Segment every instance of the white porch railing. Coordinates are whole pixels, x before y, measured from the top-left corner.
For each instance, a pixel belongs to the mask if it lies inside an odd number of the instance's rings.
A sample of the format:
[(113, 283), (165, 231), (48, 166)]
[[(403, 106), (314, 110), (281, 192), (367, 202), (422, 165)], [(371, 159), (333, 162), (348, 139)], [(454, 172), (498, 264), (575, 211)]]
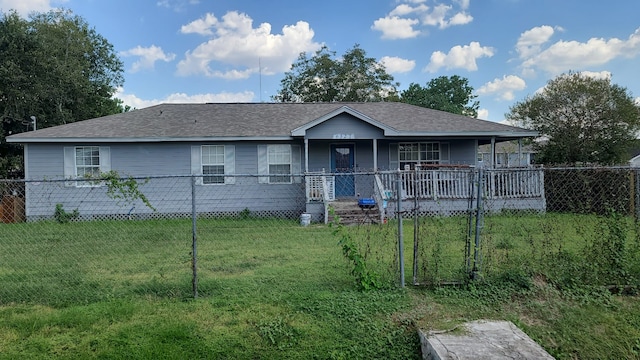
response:
[(380, 174), (375, 174), (374, 178), (375, 182), (374, 187), (374, 197), (377, 204), (380, 216), (380, 223), (384, 223), (385, 217), (386, 219), (388, 201), (392, 192), (386, 189), (385, 188), (381, 179)]
[(487, 198), (498, 199), (538, 198), (539, 197), (544, 197), (544, 171), (540, 168), (526, 168), (524, 169), (491, 169), (485, 170), (484, 193)]
[(324, 224), (328, 223), (329, 213), (329, 203), (335, 200), (335, 177), (333, 176), (325, 175), (323, 171), (322, 173), (312, 174), (307, 174), (306, 178), (306, 192), (307, 202), (320, 202), (323, 204), (324, 212)]
[(324, 175), (324, 173), (319, 173), (317, 174), (309, 174), (305, 177), (306, 181), (306, 196), (308, 202), (317, 201), (335, 201), (335, 177), (333, 176)]
[[(421, 199), (466, 199), (470, 197), (474, 187), (473, 185), (477, 170), (473, 169), (429, 169), (427, 170), (393, 171), (380, 172), (379, 176), (384, 189), (396, 189), (395, 182), (399, 173), (402, 183), (401, 198), (405, 199), (417, 197)], [(544, 197), (544, 174), (542, 169), (525, 168), (527, 169), (490, 169), (484, 170), (484, 184), (485, 196), (496, 199), (510, 199)]]

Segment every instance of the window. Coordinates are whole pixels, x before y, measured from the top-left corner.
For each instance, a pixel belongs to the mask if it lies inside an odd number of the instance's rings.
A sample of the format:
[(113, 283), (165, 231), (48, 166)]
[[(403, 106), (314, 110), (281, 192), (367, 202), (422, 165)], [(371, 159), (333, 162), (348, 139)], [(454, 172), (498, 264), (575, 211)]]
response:
[(208, 185), (231, 184), (235, 183), (235, 177), (229, 176), (235, 173), (235, 145), (201, 145), (201, 146), (191, 146), (191, 171), (192, 175), (203, 175), (196, 177), (196, 184), (201, 185)]
[[(64, 147), (64, 177), (68, 179), (93, 178), (99, 178), (100, 174), (110, 171), (110, 148), (101, 146), (78, 146), (74, 147)], [(68, 181), (65, 186), (101, 186), (102, 182), (76, 181)]]
[(225, 180), (224, 176), (225, 172), (225, 152), (223, 145), (203, 145), (201, 158), (202, 174), (207, 176), (203, 176), (203, 184), (224, 184)]
[(259, 183), (279, 184), (300, 183), (302, 178), (299, 175), (301, 171), (301, 149), (300, 145), (278, 144), (270, 145), (257, 145), (258, 161), (258, 173), (261, 175), (258, 179)]
[(269, 183), (291, 183), (291, 150), (291, 146), (287, 145), (269, 145), (267, 149), (267, 158), (269, 178)]
[(100, 152), (99, 147), (95, 146), (88, 147), (76, 147), (75, 150), (76, 177), (81, 178), (96, 178), (100, 176)]
[(402, 143), (398, 144), (399, 160), (400, 169), (408, 168), (413, 169), (418, 164), (439, 164), (448, 163), (449, 158), (448, 147), (448, 143), (430, 142), (423, 143)]

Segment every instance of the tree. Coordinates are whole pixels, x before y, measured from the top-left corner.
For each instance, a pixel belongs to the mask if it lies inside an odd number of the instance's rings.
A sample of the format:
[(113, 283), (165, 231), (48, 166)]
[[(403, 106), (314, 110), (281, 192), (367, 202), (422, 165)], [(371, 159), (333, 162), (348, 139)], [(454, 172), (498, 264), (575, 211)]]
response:
[(474, 89), (469, 84), (467, 78), (454, 75), (450, 77), (442, 76), (433, 79), (428, 82), (425, 87), (415, 83), (411, 83), (408, 88), (401, 93), (401, 101), (405, 103), (472, 117), (476, 119), (479, 106), (479, 102), (474, 100), (478, 96), (473, 94)]
[(20, 146), (6, 144), (5, 136), (33, 129), (32, 116), (36, 118), (38, 129), (125, 111), (121, 100), (112, 97), (123, 81), (123, 65), (110, 43), (87, 24), (85, 20), (69, 11), (56, 10), (45, 13), (33, 14), (28, 21), (14, 12), (5, 13), (0, 20), (0, 119), (2, 126), (0, 133), (0, 179), (22, 170)]
[(505, 117), (515, 124), (536, 130), (547, 140), (538, 144), (539, 160), (545, 163), (556, 164), (594, 163), (603, 164), (618, 164), (626, 160), (627, 150), (633, 143), (640, 128), (640, 108), (634, 103), (634, 99), (626, 88), (611, 83), (610, 79), (597, 79), (578, 73), (567, 73), (549, 81), (543, 90), (510, 107), (510, 111)]
[(398, 84), (393, 82), (393, 76), (387, 73), (385, 67), (374, 59), (366, 56), (366, 52), (356, 44), (353, 48), (347, 51), (341, 59), (335, 59), (336, 53), (324, 46), (320, 49), (310, 58), (302, 52), (281, 81), (281, 88), (272, 100), (280, 102), (350, 102), (393, 101), (397, 100), (397, 88)]

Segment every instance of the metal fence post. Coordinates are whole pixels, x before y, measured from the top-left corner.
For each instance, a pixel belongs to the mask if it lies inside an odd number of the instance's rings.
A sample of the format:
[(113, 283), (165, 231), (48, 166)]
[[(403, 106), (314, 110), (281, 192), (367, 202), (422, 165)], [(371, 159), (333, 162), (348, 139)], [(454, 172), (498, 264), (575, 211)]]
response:
[(193, 295), (194, 299), (198, 297), (197, 264), (197, 224), (196, 201), (196, 177), (192, 175), (191, 180), (191, 189), (192, 211), (192, 287)]
[(478, 173), (478, 169), (474, 169), (469, 172), (468, 179), (468, 213), (467, 234), (465, 248), (465, 271), (470, 272), (472, 267), (471, 266), (471, 247), (473, 232), (474, 205), (474, 197), (475, 189), (474, 187), (477, 182), (476, 177)]
[(414, 235), (413, 258), (413, 285), (417, 285), (418, 267), (418, 263), (419, 231), (419, 201), (418, 197), (420, 184), (419, 177), (419, 168), (417, 165), (414, 170), (414, 189), (415, 187), (414, 196), (414, 207), (413, 211), (414, 225)]
[(403, 236), (402, 211), (401, 200), (402, 181), (401, 176), (401, 172), (402, 171), (398, 170), (398, 176), (396, 184), (397, 209), (398, 227), (398, 241), (399, 257), (400, 279), (400, 285), (403, 289), (405, 285), (404, 271)]
[(477, 279), (480, 271), (480, 267), (478, 266), (480, 261), (480, 255), (479, 251), (480, 245), (480, 239), (481, 227), (483, 219), (483, 193), (484, 169), (480, 168), (478, 172), (478, 178), (477, 201), (476, 216), (475, 233), (474, 262), (471, 277), (473, 279)]
[(634, 168), (632, 171), (635, 181), (634, 187), (635, 197), (635, 214), (634, 212), (636, 222), (640, 221), (640, 172), (639, 170)]

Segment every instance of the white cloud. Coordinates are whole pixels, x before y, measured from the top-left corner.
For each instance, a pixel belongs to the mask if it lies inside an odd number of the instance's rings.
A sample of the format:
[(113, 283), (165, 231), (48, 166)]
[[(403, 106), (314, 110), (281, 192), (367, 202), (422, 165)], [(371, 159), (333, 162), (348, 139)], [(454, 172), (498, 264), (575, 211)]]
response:
[(439, 4), (433, 8), (432, 12), (425, 15), (423, 19), (423, 23), (427, 25), (434, 26), (438, 26), (442, 29), (446, 27), (446, 22), (445, 18), (447, 14), (453, 7), (449, 5)]
[(67, 0), (0, 0), (0, 10), (5, 13), (11, 11), (9, 10), (14, 10), (23, 17), (26, 17), (29, 13), (34, 12), (45, 12), (50, 10), (54, 8), (54, 4), (64, 4)]
[(408, 72), (414, 69), (415, 65), (416, 64), (414, 60), (410, 60), (396, 57), (383, 56), (380, 61), (385, 67), (388, 73), (401, 73)]
[(121, 99), (124, 104), (136, 109), (139, 109), (163, 103), (224, 103), (247, 102), (253, 101), (254, 93), (250, 91), (248, 91), (237, 93), (230, 93), (226, 92), (218, 93), (200, 94), (188, 95), (184, 93), (173, 93), (162, 99), (154, 99), (148, 100), (142, 99), (133, 94), (126, 94), (123, 88), (119, 88), (114, 97)]
[(495, 54), (493, 48), (481, 46), (479, 42), (472, 42), (468, 45), (462, 46), (458, 45), (451, 48), (447, 54), (440, 51), (433, 52), (429, 63), (424, 70), (431, 72), (435, 72), (441, 68), (452, 69), (461, 68), (470, 71), (475, 71), (478, 69), (476, 61), (478, 58), (485, 57), (491, 57)]
[(371, 28), (374, 30), (381, 31), (383, 39), (404, 39), (417, 37), (421, 32), (412, 28), (420, 22), (415, 19), (410, 19), (400, 18), (397, 16), (390, 17), (380, 18), (374, 21), (374, 23)]
[(447, 24), (447, 26), (463, 25), (472, 22), (473, 18), (473, 17), (465, 12), (461, 12), (454, 15), (454, 16), (450, 18)]
[(156, 61), (162, 61), (169, 62), (175, 59), (175, 54), (171, 53), (165, 54), (163, 50), (160, 47), (153, 45), (149, 47), (143, 47), (139, 46), (120, 53), (123, 56), (136, 56), (140, 58), (132, 64), (131, 71), (133, 73), (143, 70), (148, 70), (153, 69)]
[(455, 2), (459, 4), (460, 7), (464, 10), (468, 9), (468, 8), (470, 4), (470, 0), (455, 0)]
[(636, 97), (635, 100), (636, 105), (640, 106), (640, 97)]
[(419, 4), (418, 6), (414, 7), (411, 6), (407, 4), (402, 4), (400, 5), (399, 5), (395, 8), (389, 14), (389, 16), (403, 16), (408, 15), (414, 13), (419, 13), (428, 11), (429, 7), (423, 4)]
[(183, 25), (180, 30), (181, 33), (186, 34), (194, 33), (202, 35), (213, 35), (211, 28), (216, 26), (218, 23), (218, 19), (212, 13), (208, 13), (202, 18), (194, 21), (186, 25)]
[(537, 68), (552, 74), (556, 74), (571, 70), (577, 70), (594, 66), (602, 65), (616, 58), (623, 57), (632, 58), (640, 54), (640, 27), (624, 41), (617, 38), (606, 39), (600, 38), (591, 38), (587, 42), (569, 41), (558, 41), (547, 48), (536, 52), (532, 51), (522, 63), (523, 71), (530, 71)]
[[(441, 3), (437, 3), (432, 7), (425, 5), (426, 0), (397, 0), (399, 4), (384, 17), (377, 19), (371, 27), (374, 30), (381, 31), (383, 39), (404, 39), (417, 37), (419, 35), (426, 32), (426, 30), (415, 29), (418, 26), (436, 26), (442, 29), (457, 25), (462, 25), (467, 24), (473, 21), (473, 17), (467, 11), (471, 0), (450, 0), (451, 5)], [(456, 12), (450, 17), (450, 13), (454, 11), (454, 7)]]
[(489, 120), (489, 111), (488, 109), (480, 108), (482, 109), (478, 109), (478, 115), (477, 117), (478, 119)]
[[(257, 28), (253, 28), (253, 20), (246, 14), (231, 11), (224, 15), (221, 20), (215, 19), (210, 19), (204, 24), (211, 24), (209, 30), (213, 35), (212, 39), (199, 45), (194, 49), (186, 52), (184, 59), (180, 61), (177, 67), (177, 73), (182, 76), (202, 74), (209, 77), (219, 77), (227, 79), (244, 79), (259, 71), (259, 59), (260, 61), (262, 74), (271, 75), (275, 73), (287, 71), (301, 52), (315, 51), (322, 45), (313, 41), (314, 32), (305, 21), (300, 21), (293, 25), (284, 26), (281, 34), (272, 34), (270, 23), (262, 23)], [(224, 69), (213, 69), (210, 65), (215, 62), (225, 65)], [(197, 29), (201, 33), (207, 31), (204, 26), (191, 26), (191, 31)]]
[(460, 4), (463, 11), (458, 12), (451, 17), (447, 18), (450, 11), (454, 9), (452, 5), (439, 4), (434, 7), (431, 13), (427, 13), (423, 18), (424, 25), (437, 26), (441, 29), (444, 29), (456, 25), (463, 25), (472, 22), (473, 17), (465, 11), (468, 6), (468, 1), (456, 1)]
[(516, 45), (516, 49), (521, 58), (526, 58), (532, 55), (540, 52), (541, 46), (549, 40), (554, 33), (554, 28), (547, 25), (533, 28), (522, 33), (519, 38)]
[(500, 100), (505, 100), (510, 101), (514, 99), (514, 91), (518, 91), (522, 90), (526, 88), (526, 84), (524, 80), (517, 76), (513, 75), (508, 75), (510, 76), (505, 76), (501, 79), (497, 78), (492, 81), (485, 84), (478, 89), (477, 93), (481, 95), (497, 94)]

